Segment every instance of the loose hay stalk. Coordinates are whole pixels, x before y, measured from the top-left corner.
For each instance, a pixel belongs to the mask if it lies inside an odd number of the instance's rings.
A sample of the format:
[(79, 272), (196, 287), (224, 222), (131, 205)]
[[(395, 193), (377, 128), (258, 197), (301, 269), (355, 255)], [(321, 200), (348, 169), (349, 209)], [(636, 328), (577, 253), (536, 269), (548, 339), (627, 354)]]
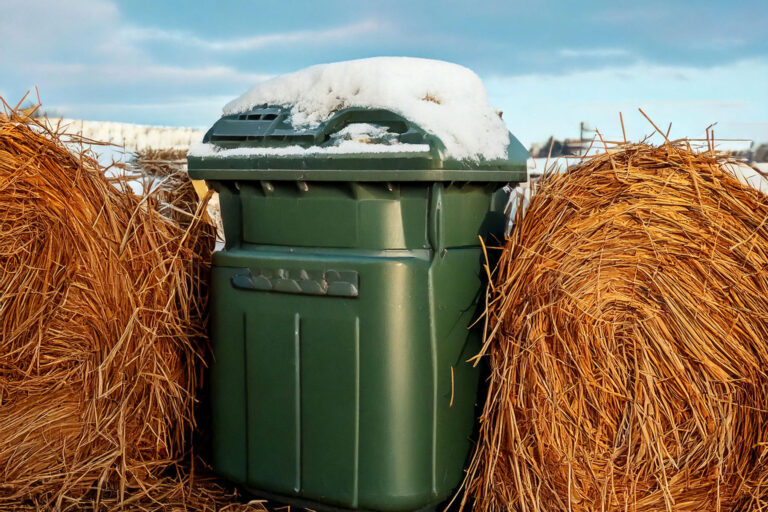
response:
[(711, 149), (696, 153), (685, 140), (654, 147), (646, 144), (622, 144), (585, 160), (563, 174), (550, 174), (541, 181), (525, 215), (519, 208), (514, 229), (505, 246), (489, 291), (485, 343), (479, 357), (488, 357), (491, 371), (477, 448), (465, 482), (464, 506), (474, 501), (475, 511), (509, 511), (749, 511), (768, 509), (768, 197), (742, 184), (725, 169), (727, 157)]
[(63, 141), (78, 142), (17, 111), (10, 110), (0, 118), (0, 510), (42, 509), (215, 510), (229, 501), (226, 490), (203, 479), (195, 482), (179, 464), (187, 457), (191, 459), (190, 444), (195, 422), (195, 396), (207, 351), (205, 278), (214, 241), (213, 229), (204, 216), (204, 203), (195, 206), (184, 221), (160, 211), (171, 202), (159, 192), (141, 196), (116, 186), (86, 150), (70, 150)]

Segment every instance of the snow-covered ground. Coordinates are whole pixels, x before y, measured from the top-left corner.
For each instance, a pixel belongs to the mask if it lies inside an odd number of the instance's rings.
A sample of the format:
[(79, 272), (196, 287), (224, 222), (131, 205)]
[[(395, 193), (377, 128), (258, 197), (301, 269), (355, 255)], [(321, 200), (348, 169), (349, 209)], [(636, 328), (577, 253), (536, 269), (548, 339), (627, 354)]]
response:
[[(550, 169), (557, 170), (561, 172), (565, 170), (568, 166), (578, 163), (579, 157), (559, 157), (557, 158), (529, 158), (527, 161), (527, 167), (529, 175), (535, 178), (541, 176), (545, 169)], [(745, 164), (738, 167), (746, 167), (753, 166), (762, 172), (768, 174), (768, 163), (764, 162), (759, 163)]]
[(528, 176), (535, 177), (541, 176), (545, 170), (553, 170), (564, 171), (569, 165), (573, 165), (579, 159), (560, 157), (554, 158), (529, 158), (527, 161)]
[(60, 123), (70, 132), (79, 134), (86, 139), (113, 144), (124, 148), (129, 151), (134, 151), (146, 149), (187, 149), (192, 143), (201, 141), (205, 131), (191, 128), (154, 126), (115, 122), (80, 120), (64, 118), (60, 119), (49, 119), (52, 124)]
[[(744, 163), (738, 165), (728, 166), (728, 170), (732, 172), (741, 182), (750, 186), (768, 195), (768, 164), (763, 163), (752, 166)], [(754, 167), (757, 167), (757, 172)]]

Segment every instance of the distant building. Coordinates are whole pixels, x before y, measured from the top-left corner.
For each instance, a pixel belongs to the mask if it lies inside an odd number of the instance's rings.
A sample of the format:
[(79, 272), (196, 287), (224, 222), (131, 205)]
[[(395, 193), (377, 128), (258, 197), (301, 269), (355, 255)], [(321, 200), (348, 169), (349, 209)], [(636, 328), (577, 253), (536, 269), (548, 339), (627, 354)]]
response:
[(761, 163), (768, 162), (768, 143), (763, 143), (755, 147), (753, 143), (749, 149), (730, 152), (734, 158), (741, 159), (747, 162), (753, 163), (751, 162)]
[(758, 162), (768, 162), (768, 143), (764, 143), (759, 145), (755, 151), (753, 157), (753, 161)]
[(586, 140), (571, 138), (562, 140), (558, 140), (551, 137), (544, 143), (534, 143), (529, 150), (532, 158), (545, 158), (549, 156), (553, 157), (572, 156), (579, 156), (585, 153), (593, 140)]
[(586, 122), (582, 121), (579, 126), (580, 138), (568, 138), (561, 141), (551, 137), (543, 144), (533, 144), (529, 151), (532, 158), (560, 157), (567, 156), (580, 156), (586, 153), (593, 141), (596, 130), (588, 125)]
[[(545, 158), (549, 157), (553, 158), (573, 156), (581, 156), (587, 153), (595, 143), (594, 135), (597, 131), (587, 126), (583, 121), (580, 125), (580, 138), (568, 138), (561, 140), (550, 137), (543, 143), (533, 143), (529, 150), (531, 158)], [(731, 155), (735, 158), (743, 160), (750, 163), (764, 163), (768, 162), (768, 143), (762, 143), (756, 146), (753, 142), (749, 149), (731, 151)]]

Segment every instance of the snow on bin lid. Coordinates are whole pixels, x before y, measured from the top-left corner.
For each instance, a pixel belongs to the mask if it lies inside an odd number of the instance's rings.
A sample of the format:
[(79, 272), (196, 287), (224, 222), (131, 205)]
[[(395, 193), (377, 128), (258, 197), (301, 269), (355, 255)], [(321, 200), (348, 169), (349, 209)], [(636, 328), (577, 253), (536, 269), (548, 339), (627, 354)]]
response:
[(223, 110), (224, 116), (248, 111), (258, 105), (277, 105), (291, 108), (291, 121), (294, 127), (314, 127), (327, 120), (337, 111), (351, 107), (376, 108), (387, 109), (405, 117), (426, 131), (438, 137), (445, 146), (447, 156), (460, 160), (493, 160), (506, 158), (510, 140), (508, 130), (496, 111), (488, 102), (487, 92), (481, 80), (474, 72), (460, 65), (428, 59), (400, 57), (379, 57), (318, 65), (263, 82), (225, 106)]
[(331, 135), (327, 145), (304, 147), (297, 145), (292, 145), (280, 147), (241, 147), (226, 149), (222, 149), (215, 144), (202, 142), (193, 143), (190, 147), (189, 155), (196, 157), (219, 157), (258, 156), (306, 156), (344, 154), (423, 152), (428, 152), (431, 147), (427, 144), (411, 144), (398, 141), (396, 135), (390, 132), (386, 128), (368, 123), (356, 123), (346, 127)]

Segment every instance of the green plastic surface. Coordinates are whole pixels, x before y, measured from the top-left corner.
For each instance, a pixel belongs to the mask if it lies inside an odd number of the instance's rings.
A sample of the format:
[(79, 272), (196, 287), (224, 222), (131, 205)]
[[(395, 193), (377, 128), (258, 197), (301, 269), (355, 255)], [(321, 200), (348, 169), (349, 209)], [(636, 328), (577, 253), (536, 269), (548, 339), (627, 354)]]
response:
[[(296, 181), (288, 168), (284, 179), (261, 179), (262, 169), (241, 169), (249, 178), (222, 178), (223, 168), (207, 167), (203, 175), (219, 191), (226, 238), (225, 250), (215, 253), (212, 277), (212, 337), (216, 361), (212, 364), (213, 464), (217, 472), (255, 491), (347, 509), (383, 511), (412, 511), (446, 499), (461, 481), (475, 421), (479, 372), (465, 361), (479, 350), (479, 331), (468, 328), (476, 316), (483, 289), (482, 252), (478, 236), (502, 238), (506, 220), (503, 211), (507, 196), (498, 180), (338, 180)], [(339, 167), (353, 177), (377, 172)], [(516, 182), (514, 173), (506, 171), (507, 180)]]
[[(528, 152), (511, 133), (506, 158), (498, 160), (461, 161), (445, 157), (443, 143), (403, 117), (386, 110), (343, 109), (326, 122), (314, 128), (293, 128), (288, 122), (288, 110), (277, 107), (255, 108), (248, 113), (224, 116), (205, 134), (204, 142), (212, 143), (223, 149), (295, 146), (309, 147), (316, 146), (321, 148), (328, 145), (333, 134), (347, 126), (357, 123), (377, 124), (389, 128), (402, 143), (428, 145), (430, 150), (423, 152), (404, 152), (329, 154), (325, 153), (276, 156), (253, 154), (224, 158), (217, 156), (189, 156), (189, 174), (193, 179), (250, 180), (381, 181), (407, 180), (412, 181), (525, 181)], [(259, 169), (259, 173), (250, 172)]]

